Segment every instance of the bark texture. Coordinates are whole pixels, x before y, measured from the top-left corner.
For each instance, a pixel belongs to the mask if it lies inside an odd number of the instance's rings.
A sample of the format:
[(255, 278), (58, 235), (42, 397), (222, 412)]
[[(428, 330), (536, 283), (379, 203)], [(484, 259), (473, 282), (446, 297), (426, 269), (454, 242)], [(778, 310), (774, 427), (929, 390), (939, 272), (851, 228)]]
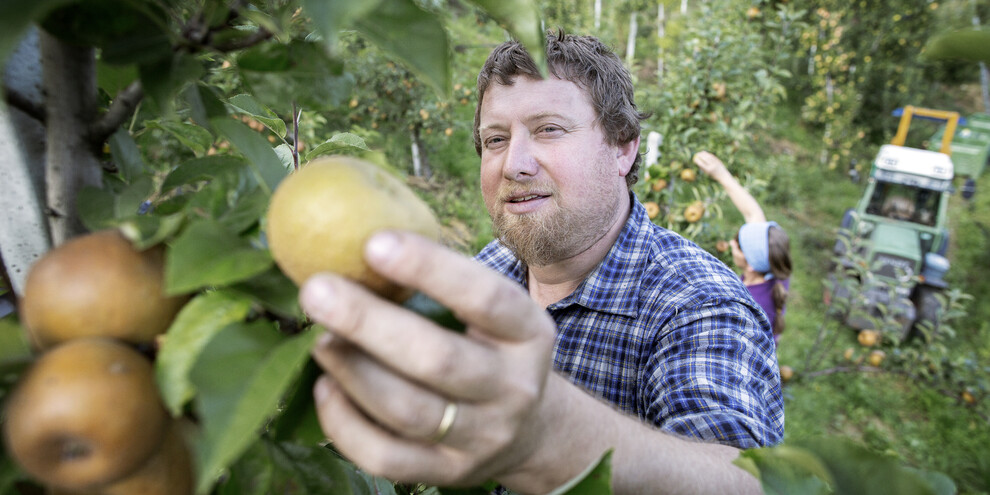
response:
[(94, 142), (89, 133), (90, 124), (96, 120), (98, 107), (95, 55), (94, 48), (69, 45), (42, 31), (40, 43), (43, 71), (43, 85), (47, 118), (46, 171), (46, 211), (53, 244), (57, 246), (86, 231), (78, 214), (77, 201), (79, 193), (86, 185), (100, 187), (101, 167)]
[[(3, 264), (0, 276), (16, 296), (22, 294), (25, 278), (31, 265), (50, 248), (49, 232), (43, 206), (45, 202), (44, 179), (45, 148), (45, 128), (35, 116), (22, 112), (19, 107), (10, 105), (0, 109), (0, 258)], [(39, 42), (37, 30), (31, 30), (10, 57), (3, 69), (3, 90), (17, 94), (32, 108), (43, 108)], [(0, 300), (0, 315), (4, 312), (4, 304)]]

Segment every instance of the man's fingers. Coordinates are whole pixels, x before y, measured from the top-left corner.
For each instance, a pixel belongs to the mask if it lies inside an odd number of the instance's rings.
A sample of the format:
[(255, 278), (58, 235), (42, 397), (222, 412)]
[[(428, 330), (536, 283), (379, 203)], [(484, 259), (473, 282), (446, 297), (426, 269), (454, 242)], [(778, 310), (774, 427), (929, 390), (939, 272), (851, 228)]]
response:
[(319, 422), (323, 430), (333, 442), (334, 446), (371, 475), (386, 476), (395, 481), (404, 482), (424, 482), (432, 484), (448, 484), (465, 473), (464, 459), (456, 450), (441, 444), (431, 444), (396, 436), (383, 429), (365, 415), (347, 396), (336, 381), (324, 374), (314, 385), (314, 394)]
[(358, 350), (351, 344), (338, 340), (328, 344), (318, 344), (313, 350), (312, 355), (322, 369), (335, 378), (339, 385), (353, 402), (369, 416), (386, 428), (408, 438), (426, 440), (435, 436), (449, 400), (414, 383), (404, 379)]
[(533, 303), (523, 288), (494, 271), (469, 258), (410, 233), (398, 231), (386, 231), (374, 235), (366, 245), (366, 260), (376, 271), (402, 285), (422, 291), (453, 310), (456, 316), (467, 325), (481, 327), (487, 333), (499, 339), (521, 341), (533, 338), (536, 332), (546, 331), (552, 323), (544, 311)]
[(485, 344), (445, 329), (414, 313), (377, 297), (362, 287), (340, 277), (328, 275), (316, 275), (304, 284), (300, 297), (301, 306), (315, 321), (323, 325), (336, 336), (347, 340), (378, 361), (401, 367), (402, 374), (419, 383), (426, 384), (444, 394), (474, 400), (484, 399), (498, 392), (497, 385), (502, 360), (499, 354)]

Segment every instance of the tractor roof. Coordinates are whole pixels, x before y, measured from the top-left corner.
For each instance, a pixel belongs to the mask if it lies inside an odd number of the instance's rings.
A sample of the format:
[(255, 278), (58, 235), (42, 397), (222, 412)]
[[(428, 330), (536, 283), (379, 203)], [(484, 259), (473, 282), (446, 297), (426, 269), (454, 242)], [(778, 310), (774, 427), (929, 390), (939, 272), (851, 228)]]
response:
[(910, 174), (940, 180), (953, 180), (953, 164), (949, 156), (939, 152), (890, 144), (882, 145), (875, 159), (874, 164), (878, 171), (884, 171)]

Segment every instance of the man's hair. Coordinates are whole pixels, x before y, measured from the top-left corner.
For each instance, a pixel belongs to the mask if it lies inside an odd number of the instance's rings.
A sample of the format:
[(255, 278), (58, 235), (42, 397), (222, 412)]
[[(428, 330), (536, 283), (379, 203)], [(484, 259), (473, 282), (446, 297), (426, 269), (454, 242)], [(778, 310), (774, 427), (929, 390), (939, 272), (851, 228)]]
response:
[[(640, 136), (640, 121), (648, 117), (647, 113), (639, 112), (634, 101), (634, 88), (628, 71), (614, 52), (595, 37), (570, 35), (560, 31), (547, 33), (546, 44), (547, 64), (551, 75), (572, 82), (588, 93), (597, 116), (595, 124), (603, 130), (607, 143), (613, 146), (626, 144)], [(542, 79), (541, 72), (530, 55), (518, 41), (508, 41), (495, 48), (490, 54), (478, 76), (477, 89), (478, 103), (476, 108), (474, 124), (474, 140), (477, 153), (481, 156), (482, 146), (479, 130), (481, 105), (486, 91), (493, 83), (511, 86), (517, 76)], [(630, 188), (638, 179), (638, 170), (643, 158), (637, 151), (637, 155), (625, 180)]]

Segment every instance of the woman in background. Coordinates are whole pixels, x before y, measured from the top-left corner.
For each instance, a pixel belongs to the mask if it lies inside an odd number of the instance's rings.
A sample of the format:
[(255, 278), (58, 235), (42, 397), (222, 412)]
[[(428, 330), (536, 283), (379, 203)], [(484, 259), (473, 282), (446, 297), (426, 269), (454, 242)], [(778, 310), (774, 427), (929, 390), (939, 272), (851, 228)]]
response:
[(768, 222), (762, 209), (755, 199), (732, 175), (721, 160), (709, 152), (703, 151), (696, 154), (693, 159), (700, 169), (722, 185), (735, 206), (741, 213), (745, 222), (730, 242), (733, 262), (742, 271), (741, 278), (755, 300), (763, 309), (770, 321), (775, 342), (779, 341), (779, 335), (785, 330), (784, 315), (792, 267), (789, 249), (789, 238), (784, 230), (775, 222)]

